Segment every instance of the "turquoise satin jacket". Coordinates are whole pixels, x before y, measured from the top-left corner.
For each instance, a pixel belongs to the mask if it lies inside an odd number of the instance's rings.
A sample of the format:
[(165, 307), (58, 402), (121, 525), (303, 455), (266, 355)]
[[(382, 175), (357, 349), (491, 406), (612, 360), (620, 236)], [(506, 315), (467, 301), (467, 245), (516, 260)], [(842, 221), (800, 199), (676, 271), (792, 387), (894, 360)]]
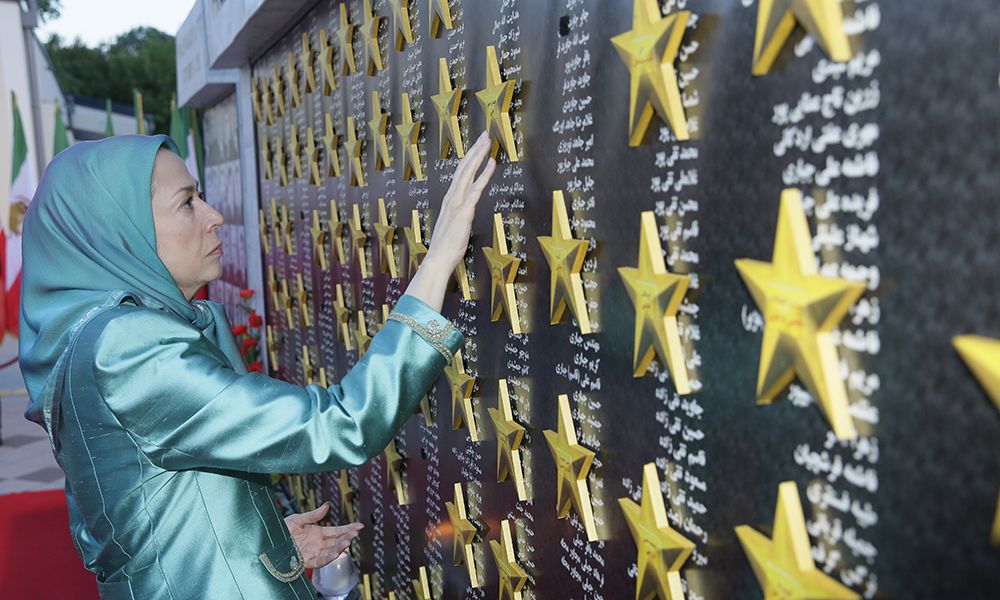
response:
[(443, 317), (418, 299), (403, 295), (386, 325), (373, 337), (369, 351), (338, 385), (301, 387), (260, 374), (236, 372), (225, 356), (197, 327), (170, 312), (130, 301), (101, 312), (82, 327), (68, 358), (59, 412), (57, 460), (65, 471), (72, 536), (86, 567), (96, 574), (103, 599), (313, 599), (316, 593), (304, 574), (304, 566), (275, 503), (268, 473), (325, 471), (360, 465), (382, 452), (463, 342), (463, 336)]

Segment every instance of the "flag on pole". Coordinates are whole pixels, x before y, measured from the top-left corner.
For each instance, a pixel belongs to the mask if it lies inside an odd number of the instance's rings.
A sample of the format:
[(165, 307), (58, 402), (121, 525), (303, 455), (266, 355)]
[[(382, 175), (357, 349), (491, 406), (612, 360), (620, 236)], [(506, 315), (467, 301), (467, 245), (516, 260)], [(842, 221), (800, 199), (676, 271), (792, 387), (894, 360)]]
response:
[(133, 90), (135, 111), (137, 122), (137, 133), (141, 135), (145, 135), (146, 131), (143, 111), (142, 94), (139, 90), (134, 88)]
[(184, 161), (189, 171), (199, 184), (203, 179), (202, 173), (203, 169), (203, 158), (201, 154), (201, 145), (200, 132), (198, 131), (194, 108), (179, 108), (176, 103), (176, 96), (173, 96), (170, 103), (171, 117), (169, 134), (177, 146), (179, 155)]
[(26, 137), (17, 103), (16, 95), (12, 92), (13, 125), (12, 130), (12, 180), (6, 210), (5, 226), (0, 231), (0, 269), (2, 276), (4, 297), (3, 318), (3, 329), (16, 336), (18, 332), (18, 321), (20, 298), (21, 266), (21, 226), (23, 218), (38, 183), (33, 163), (29, 159)]
[(70, 145), (66, 128), (58, 102), (55, 103), (55, 127), (52, 154), (53, 157), (65, 149)]
[(106, 122), (104, 134), (105, 137), (110, 137), (115, 135), (114, 130), (112, 117), (113, 117), (112, 107), (112, 103), (109, 97), (106, 101)]
[(186, 143), (187, 147), (187, 154), (186, 163), (190, 172), (200, 184), (204, 179), (204, 154), (201, 135), (197, 117), (197, 112), (195, 107), (187, 108), (189, 125)]

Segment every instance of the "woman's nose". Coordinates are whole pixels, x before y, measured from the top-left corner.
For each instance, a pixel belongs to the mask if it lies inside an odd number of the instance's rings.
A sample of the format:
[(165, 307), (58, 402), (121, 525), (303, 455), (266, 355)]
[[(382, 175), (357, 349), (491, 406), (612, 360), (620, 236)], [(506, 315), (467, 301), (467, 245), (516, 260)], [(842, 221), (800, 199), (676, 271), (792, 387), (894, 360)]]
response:
[(208, 231), (212, 231), (221, 226), (224, 222), (224, 218), (222, 214), (213, 207), (206, 205), (209, 211), (208, 217), (206, 220)]

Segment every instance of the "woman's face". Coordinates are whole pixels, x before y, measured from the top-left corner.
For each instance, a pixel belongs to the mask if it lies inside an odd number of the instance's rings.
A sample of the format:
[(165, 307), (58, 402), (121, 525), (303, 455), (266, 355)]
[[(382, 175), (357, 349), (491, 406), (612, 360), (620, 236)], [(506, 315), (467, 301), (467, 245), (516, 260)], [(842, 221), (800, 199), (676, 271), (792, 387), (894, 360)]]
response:
[(220, 261), (223, 251), (216, 229), (223, 224), (223, 216), (204, 201), (195, 181), (178, 155), (162, 147), (155, 158), (152, 182), (152, 207), (158, 256), (167, 268), (178, 286), (188, 300), (205, 284), (220, 277), (222, 273)]

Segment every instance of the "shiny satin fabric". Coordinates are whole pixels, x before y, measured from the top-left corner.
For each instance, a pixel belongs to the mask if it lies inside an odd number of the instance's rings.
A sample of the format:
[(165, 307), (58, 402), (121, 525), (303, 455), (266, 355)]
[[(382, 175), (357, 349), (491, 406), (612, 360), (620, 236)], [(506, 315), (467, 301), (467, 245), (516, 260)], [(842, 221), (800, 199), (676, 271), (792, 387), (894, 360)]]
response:
[[(226, 355), (203, 332), (173, 313), (126, 299), (122, 305), (102, 312), (81, 329), (67, 369), (63, 391), (59, 462), (66, 472), (73, 539), (88, 569), (97, 573), (102, 599), (192, 598), (314, 598), (316, 594), (304, 574), (296, 575), (299, 559), (273, 497), (267, 474), (281, 472), (315, 472), (359, 465), (381, 453), (446, 365), (443, 354), (407, 325), (391, 319), (373, 339), (369, 351), (338, 385), (301, 387), (255, 373), (233, 370)], [(446, 320), (418, 299), (403, 295), (394, 310), (422, 325)], [(461, 347), (463, 336), (453, 329), (443, 342), (452, 353)]]

